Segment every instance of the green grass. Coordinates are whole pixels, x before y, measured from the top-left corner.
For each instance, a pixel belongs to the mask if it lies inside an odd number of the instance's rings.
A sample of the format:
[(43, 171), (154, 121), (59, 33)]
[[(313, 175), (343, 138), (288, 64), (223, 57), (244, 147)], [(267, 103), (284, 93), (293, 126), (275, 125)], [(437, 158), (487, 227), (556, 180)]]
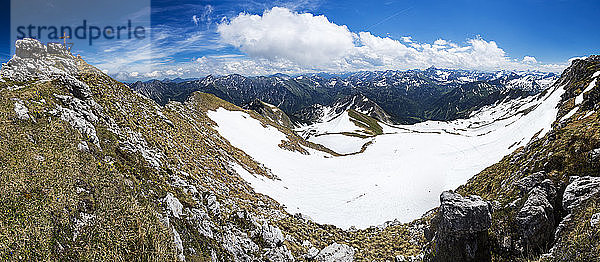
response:
[(376, 120), (370, 117), (351, 109), (347, 111), (351, 121), (355, 123), (358, 126), (362, 128), (366, 131), (367, 134), (374, 135), (379, 135), (383, 134), (383, 130)]

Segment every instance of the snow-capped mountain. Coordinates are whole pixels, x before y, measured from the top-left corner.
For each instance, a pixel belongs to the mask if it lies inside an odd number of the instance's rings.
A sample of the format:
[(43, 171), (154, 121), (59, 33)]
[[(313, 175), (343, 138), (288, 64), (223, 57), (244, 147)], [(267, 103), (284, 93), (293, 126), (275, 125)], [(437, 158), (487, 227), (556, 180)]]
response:
[(304, 123), (309, 123), (307, 124), (326, 122), (332, 120), (348, 110), (353, 110), (377, 120), (381, 122), (391, 124), (391, 116), (386, 112), (377, 104), (362, 94), (357, 94), (344, 97), (337, 100), (332, 104), (327, 106), (316, 104), (298, 111), (293, 115)]
[[(473, 71), (429, 68), (425, 70), (359, 72), (342, 74), (311, 74), (292, 77), (280, 74), (270, 76), (246, 77), (240, 75), (208, 76), (202, 79), (181, 82), (165, 81), (137, 82), (129, 85), (136, 91), (162, 104), (171, 100), (183, 101), (194, 91), (207, 92), (240, 106), (256, 99), (277, 106), (289, 115), (302, 115), (301, 110), (318, 110), (319, 105), (330, 105), (340, 98), (357, 94), (362, 94), (379, 105), (390, 116), (390, 120), (397, 123), (413, 123), (429, 120), (452, 120), (464, 117), (477, 108), (497, 102), (509, 96), (511, 98), (536, 94), (545, 89), (556, 79), (556, 75), (536, 72), (513, 72), (503, 71), (490, 73)], [(454, 104), (455, 97), (469, 97), (462, 100), (460, 104)]]

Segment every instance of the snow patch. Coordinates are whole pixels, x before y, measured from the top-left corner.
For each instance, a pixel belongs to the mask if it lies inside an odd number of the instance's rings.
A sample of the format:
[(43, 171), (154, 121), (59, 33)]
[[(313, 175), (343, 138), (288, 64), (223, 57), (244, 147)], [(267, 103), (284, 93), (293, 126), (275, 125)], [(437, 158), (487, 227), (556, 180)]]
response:
[[(542, 96), (534, 96), (510, 101), (493, 106), (485, 107), (473, 114), (471, 118), (447, 122), (429, 121), (414, 125), (394, 126), (383, 126), (385, 134), (374, 137), (372, 144), (363, 153), (339, 157), (334, 157), (327, 153), (307, 148), (309, 155), (282, 149), (278, 145), (287, 137), (273, 126), (263, 127), (262, 123), (244, 112), (227, 110), (223, 108), (207, 112), (208, 117), (217, 123), (216, 130), (234, 146), (244, 151), (271, 170), (280, 180), (274, 180), (251, 174), (240, 167), (232, 166), (241, 177), (252, 185), (257, 192), (266, 194), (283, 204), (290, 213), (301, 213), (312, 218), (319, 223), (333, 224), (343, 228), (354, 226), (364, 228), (396, 219), (402, 222), (412, 221), (439, 204), (439, 194), (446, 190), (454, 189), (485, 168), (497, 162), (515, 149), (508, 148), (515, 143), (527, 143), (538, 131), (542, 137), (549, 131), (558, 111), (556, 106), (564, 92), (564, 87), (558, 87)], [(356, 129), (347, 118), (343, 123), (321, 123), (324, 131), (352, 131)], [(339, 139), (338, 143), (348, 143)]]
[(572, 116), (578, 111), (579, 107), (575, 107), (560, 119), (560, 122), (564, 121), (568, 119)]
[(587, 88), (580, 93), (576, 98), (575, 101), (575, 105), (577, 105), (583, 102), (584, 98), (583, 95), (595, 87), (596, 83), (596, 79), (592, 79), (594, 80), (589, 84)]

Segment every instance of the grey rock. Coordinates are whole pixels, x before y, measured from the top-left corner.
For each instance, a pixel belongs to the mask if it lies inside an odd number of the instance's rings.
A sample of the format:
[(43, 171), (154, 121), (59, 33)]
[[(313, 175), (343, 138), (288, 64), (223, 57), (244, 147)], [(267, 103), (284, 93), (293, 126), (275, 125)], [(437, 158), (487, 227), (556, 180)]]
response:
[(562, 204), (563, 202), (563, 208), (569, 212), (586, 200), (600, 192), (600, 177), (583, 176), (585, 177), (571, 177), (572, 182), (567, 186), (563, 195)]
[(73, 101), (73, 104), (69, 103), (67, 108), (57, 105), (56, 109), (55, 109), (49, 113), (59, 116), (61, 120), (67, 122), (74, 128), (84, 135), (95, 145), (100, 149), (100, 141), (97, 135), (95, 127), (93, 123), (98, 120), (96, 116), (92, 113), (90, 107), (86, 103), (82, 103), (79, 99), (68, 96), (64, 96), (56, 95), (64, 104), (66, 100)]
[(597, 227), (600, 223), (600, 213), (595, 213), (597, 214), (592, 215), (590, 222), (590, 225), (593, 227)]
[(26, 38), (17, 41), (15, 45), (16, 49), (15, 54), (8, 63), (3, 64), (0, 73), (1, 77), (15, 81), (28, 81), (37, 79), (42, 80), (49, 80), (53, 79), (58, 75), (76, 75), (78, 71), (76, 59), (68, 52), (64, 46), (55, 44), (51, 44), (47, 47), (35, 39)]
[(553, 205), (556, 199), (556, 188), (551, 180), (546, 179), (539, 183), (536, 183), (532, 189), (528, 192), (528, 196), (524, 204), (518, 212), (516, 217), (516, 221), (519, 228), (521, 246), (527, 247), (527, 250), (540, 250), (552, 242), (554, 236), (555, 220), (555, 210)]
[(345, 244), (334, 243), (322, 249), (319, 253), (315, 258), (317, 261), (324, 262), (346, 262), (353, 261), (355, 252), (353, 248)]
[(487, 230), (491, 224), (491, 205), (487, 202), (483, 200), (478, 196), (473, 196), (463, 197), (455, 192), (447, 191), (442, 193), (440, 198), (441, 202), (440, 213), (441, 218), (440, 222), (439, 229), (445, 232), (452, 233), (456, 232), (465, 233), (472, 233)]
[(183, 213), (183, 206), (175, 196), (171, 193), (167, 193), (167, 194), (163, 201), (164, 201), (168, 209), (174, 217), (179, 218)]
[(546, 198), (546, 194), (539, 190), (533, 190), (523, 207), (519, 210), (516, 219), (525, 244), (529, 246), (536, 246), (542, 243), (547, 243), (552, 236), (554, 225), (553, 207)]
[(308, 259), (313, 259), (319, 254), (319, 250), (317, 248), (313, 247), (312, 247), (306, 252), (308, 253), (304, 256)]
[(54, 77), (59, 84), (60, 85), (65, 87), (76, 97), (83, 100), (90, 98), (93, 95), (89, 86), (83, 82), (70, 75), (57, 75)]
[(124, 150), (134, 153), (140, 153), (143, 158), (154, 168), (158, 168), (162, 165), (161, 159), (163, 158), (163, 154), (159, 150), (150, 148), (147, 142), (141, 133), (128, 130), (127, 135), (122, 141), (119, 141), (120, 147)]
[(436, 261), (477, 261), (488, 260), (490, 256), (487, 231), (491, 225), (491, 204), (476, 196), (472, 196), (464, 197), (451, 191), (447, 191), (442, 193), (440, 197), (441, 203), (440, 209), (432, 224), (434, 224), (433, 247), (427, 257), (427, 260)]
[(265, 254), (265, 255), (269, 261), (274, 262), (283, 262), (294, 261), (294, 258), (290, 251), (287, 248), (285, 245), (269, 249)]
[(207, 197), (207, 206), (210, 212), (215, 215), (220, 213), (220, 205), (217, 200), (216, 196), (211, 192)]
[(532, 174), (521, 179), (514, 183), (514, 186), (522, 192), (525, 193), (529, 192), (536, 185), (544, 180), (545, 176), (546, 175), (542, 172), (539, 172)]
[(254, 261), (250, 255), (250, 254), (258, 252), (260, 248), (248, 237), (246, 233), (234, 228), (229, 229), (231, 230), (226, 230), (221, 240), (223, 247), (233, 255), (235, 261)]
[(591, 150), (589, 153), (590, 162), (595, 162), (599, 160), (600, 160), (600, 148), (598, 148)]
[(16, 114), (18, 119), (23, 120), (28, 120), (32, 119), (30, 115), (29, 116), (29, 111), (27, 107), (24, 105), (23, 101), (19, 99), (15, 99), (14, 110), (15, 114)]
[(280, 246), (283, 244), (284, 238), (282, 231), (280, 229), (265, 222), (262, 226), (262, 237), (268, 246), (272, 247)]
[(179, 261), (185, 261), (185, 258), (183, 246), (183, 242), (179, 234), (176, 230), (174, 226), (171, 226), (174, 239), (174, 244), (176, 248), (177, 253), (177, 257)]
[(214, 226), (209, 216), (204, 210), (196, 208), (192, 208), (190, 211), (189, 220), (194, 224), (197, 231), (201, 234), (207, 237), (212, 238), (213, 238), (213, 233), (212, 229)]
[(81, 141), (77, 146), (77, 149), (82, 152), (88, 152), (90, 151), (89, 147), (85, 141)]

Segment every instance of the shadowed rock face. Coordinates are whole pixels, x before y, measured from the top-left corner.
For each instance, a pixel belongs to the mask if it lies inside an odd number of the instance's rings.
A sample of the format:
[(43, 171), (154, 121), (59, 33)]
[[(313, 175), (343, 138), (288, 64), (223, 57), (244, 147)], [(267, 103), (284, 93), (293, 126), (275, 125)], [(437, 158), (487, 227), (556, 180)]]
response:
[(488, 229), (491, 225), (491, 205), (477, 196), (472, 196), (464, 197), (451, 191), (446, 191), (441, 194), (440, 198), (441, 204), (439, 212), (432, 223), (434, 227), (435, 233), (433, 237), (433, 246), (431, 252), (426, 259), (432, 261), (485, 261), (490, 259), (490, 255), (488, 241)]
[(536, 184), (529, 192), (525, 203), (517, 214), (516, 220), (521, 232), (521, 246), (527, 248), (527, 250), (542, 250), (548, 246), (552, 241), (555, 225), (555, 210), (554, 205), (556, 198), (556, 188), (551, 180), (545, 179), (540, 183)]

